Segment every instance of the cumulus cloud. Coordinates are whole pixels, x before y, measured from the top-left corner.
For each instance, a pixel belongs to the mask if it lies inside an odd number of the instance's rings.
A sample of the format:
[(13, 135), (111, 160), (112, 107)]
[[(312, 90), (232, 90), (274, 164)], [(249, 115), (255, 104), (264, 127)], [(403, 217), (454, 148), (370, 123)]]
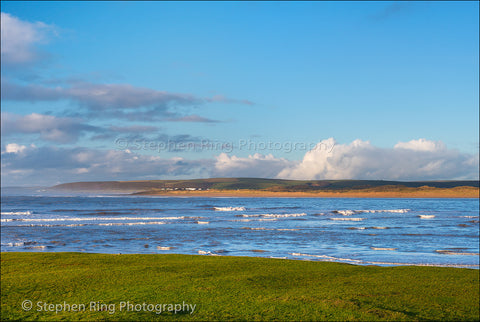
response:
[[(286, 168), (278, 173), (277, 178), (302, 179), (374, 179), (397, 180), (429, 180), (452, 179), (475, 179), (479, 178), (478, 165), (479, 159), (478, 155), (472, 155), (458, 152), (457, 150), (447, 149), (442, 142), (436, 142), (424, 139), (420, 139), (407, 142), (400, 142), (392, 148), (381, 148), (371, 145), (368, 141), (356, 140), (349, 144), (336, 144), (331, 152), (321, 148), (315, 148), (305, 154), (303, 160), (291, 167)], [(333, 144), (334, 139), (330, 138), (319, 143), (320, 146)]]
[(240, 177), (250, 177), (273, 178), (283, 169), (294, 164), (293, 162), (282, 158), (275, 158), (272, 154), (264, 155), (257, 153), (253, 155), (250, 155), (246, 158), (234, 156), (230, 156), (225, 153), (222, 153), (216, 157), (216, 161), (211, 173), (215, 176)]
[(98, 132), (102, 131), (100, 128), (89, 125), (83, 122), (83, 120), (77, 118), (63, 117), (34, 113), (24, 116), (7, 112), (3, 112), (1, 121), (2, 131), (2, 135), (9, 135), (18, 133), (25, 134), (37, 134), (41, 139), (58, 143), (69, 143), (76, 142), (80, 136), (87, 132)]
[(43, 55), (38, 51), (37, 46), (45, 43), (56, 33), (56, 29), (54, 26), (46, 24), (42, 22), (35, 22), (33, 23), (22, 20), (7, 13), (1, 12), (1, 52), (2, 66), (11, 66), (28, 64), (39, 60)]
[(420, 138), (422, 139), (407, 141), (409, 142), (401, 142), (397, 143), (394, 147), (394, 149), (402, 149), (418, 151), (428, 151), (433, 152), (438, 151), (442, 151), (446, 150), (446, 146), (440, 141), (430, 141), (423, 138)]

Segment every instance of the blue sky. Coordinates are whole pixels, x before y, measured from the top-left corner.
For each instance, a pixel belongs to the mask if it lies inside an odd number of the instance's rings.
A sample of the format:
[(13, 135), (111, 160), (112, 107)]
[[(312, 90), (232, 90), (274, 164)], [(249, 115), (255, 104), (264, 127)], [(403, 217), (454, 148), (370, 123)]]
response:
[[(231, 176), (278, 177), (300, 179), (478, 179), (479, 92), (479, 2), (29, 2), (2, 1), (2, 185), (52, 184), (68, 181), (150, 179)], [(174, 144), (172, 151), (158, 148), (167, 143)], [(196, 148), (182, 148), (180, 142)]]

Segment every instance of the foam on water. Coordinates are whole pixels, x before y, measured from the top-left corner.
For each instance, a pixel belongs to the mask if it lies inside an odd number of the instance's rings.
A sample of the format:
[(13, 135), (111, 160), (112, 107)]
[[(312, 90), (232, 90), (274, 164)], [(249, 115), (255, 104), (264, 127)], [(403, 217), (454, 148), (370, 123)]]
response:
[(435, 218), (435, 215), (419, 215), (417, 216), (421, 219), (430, 219)]
[(159, 250), (171, 250), (175, 247), (169, 246), (157, 246), (156, 249)]
[(252, 215), (244, 214), (239, 216), (244, 217), (255, 217), (274, 218), (279, 218), (298, 217), (304, 216), (308, 215), (305, 213), (292, 213), (290, 214), (250, 214)]
[(361, 260), (348, 258), (344, 258), (325, 255), (316, 255), (301, 253), (290, 253), (290, 255), (297, 257), (312, 257), (317, 258), (322, 261), (343, 262), (354, 264), (369, 265), (378, 265), (399, 266), (397, 265), (406, 266), (420, 266), (443, 267), (458, 267), (475, 268), (479, 268), (479, 264), (452, 264), (430, 263), (414, 263), (396, 262), (374, 261)]
[(336, 210), (331, 213), (336, 213), (346, 216), (352, 215), (356, 213), (356, 211), (352, 210)]
[(366, 218), (330, 218), (330, 220), (339, 221), (361, 221), (365, 219)]
[(331, 212), (335, 214), (340, 214), (346, 216), (363, 213), (406, 213), (412, 210), (408, 209), (378, 209), (374, 210), (368, 209), (370, 210), (335, 210)]
[(20, 211), (18, 212), (1, 212), (1, 215), (30, 215), (34, 213), (31, 211)]
[(147, 222), (139, 222), (121, 223), (102, 223), (96, 224), (99, 226), (125, 226), (144, 225), (162, 225), (166, 224), (166, 222), (158, 221), (151, 221)]
[(381, 209), (379, 210), (357, 210), (358, 213), (406, 213), (412, 210), (408, 209)]
[(124, 226), (147, 225), (161, 225), (168, 224), (167, 222), (159, 221), (149, 221), (145, 222), (127, 222), (121, 223), (115, 222), (117, 223), (94, 223), (96, 224), (89, 223), (67, 224), (29, 224), (14, 226), (15, 227), (72, 227), (95, 226)]
[(256, 227), (243, 227), (240, 229), (251, 230), (262, 230), (279, 231), (298, 231), (301, 229), (282, 229), (274, 228)]
[(215, 211), (244, 211), (247, 209), (244, 207), (213, 207)]
[(113, 221), (136, 220), (175, 220), (186, 219), (182, 216), (180, 217), (76, 217), (54, 218), (13, 218), (1, 219), (1, 222), (10, 222), (14, 221), (29, 222), (44, 222), (67, 221)]

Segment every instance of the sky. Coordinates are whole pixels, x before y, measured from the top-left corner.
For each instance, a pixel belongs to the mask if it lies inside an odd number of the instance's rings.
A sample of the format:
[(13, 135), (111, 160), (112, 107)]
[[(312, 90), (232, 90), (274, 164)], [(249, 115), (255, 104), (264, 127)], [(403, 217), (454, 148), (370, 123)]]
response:
[(479, 7), (478, 1), (268, 2), (122, 2), (1, 1), (1, 186), (51, 185), (76, 181), (169, 179), (223, 177), (253, 177), (299, 179), (478, 180), (479, 174)]

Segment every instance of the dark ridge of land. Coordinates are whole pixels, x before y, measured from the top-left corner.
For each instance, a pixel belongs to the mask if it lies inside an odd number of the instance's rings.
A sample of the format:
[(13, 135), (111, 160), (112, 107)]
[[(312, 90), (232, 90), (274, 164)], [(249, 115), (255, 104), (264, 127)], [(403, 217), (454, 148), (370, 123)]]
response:
[(174, 180), (150, 180), (128, 181), (110, 181), (78, 182), (61, 184), (50, 188), (51, 190), (62, 191), (92, 192), (93, 191), (143, 193), (166, 191), (201, 191), (210, 190), (221, 191), (254, 190), (270, 192), (358, 192), (366, 190), (385, 191), (391, 191), (412, 188), (433, 188), (448, 189), (460, 187), (470, 187), (479, 188), (479, 180), (474, 180), (456, 181), (452, 180), (444, 181), (396, 181), (374, 180), (294, 180), (251, 178), (212, 178), (208, 179)]

